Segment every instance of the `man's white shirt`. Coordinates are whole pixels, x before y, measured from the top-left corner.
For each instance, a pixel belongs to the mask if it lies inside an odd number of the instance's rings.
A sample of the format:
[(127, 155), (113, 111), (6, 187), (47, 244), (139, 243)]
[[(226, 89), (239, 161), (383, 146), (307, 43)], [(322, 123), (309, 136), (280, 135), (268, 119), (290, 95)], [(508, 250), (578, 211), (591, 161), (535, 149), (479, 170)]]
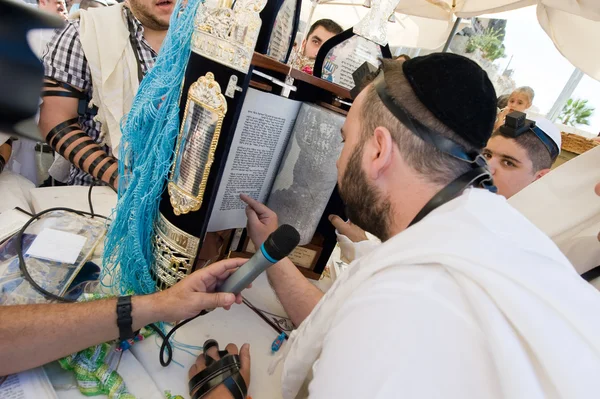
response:
[(594, 397), (594, 375), (600, 375), (600, 320), (588, 317), (600, 308), (600, 293), (581, 279), (551, 240), (506, 203), (505, 198), (477, 189), (473, 189), (436, 210), (419, 223), (382, 244), (353, 264), (334, 284), (307, 319), (290, 337), (283, 373), (284, 398), (304, 397), (308, 393), (311, 398), (379, 398), (402, 397), (437, 398), (499, 398)]

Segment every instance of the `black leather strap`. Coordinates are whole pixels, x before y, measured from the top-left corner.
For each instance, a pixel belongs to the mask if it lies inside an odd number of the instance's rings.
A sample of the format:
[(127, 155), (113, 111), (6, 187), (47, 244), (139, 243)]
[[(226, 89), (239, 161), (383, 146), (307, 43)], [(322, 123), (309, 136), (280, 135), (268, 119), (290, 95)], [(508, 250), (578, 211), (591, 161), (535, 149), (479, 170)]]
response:
[[(55, 148), (54, 144), (53, 146), (53, 141), (62, 131), (63, 130), (68, 127), (74, 127), (70, 125), (72, 125), (78, 122), (78, 118), (76, 117), (63, 122), (59, 124), (53, 128), (49, 131), (46, 137), (46, 141), (51, 147)], [(77, 126), (77, 129), (79, 129), (79, 126)]]
[(530, 129), (543, 144), (549, 152), (552, 160), (553, 161), (559, 156), (560, 150), (555, 142), (554, 142), (539, 126), (535, 125)]
[[(98, 172), (95, 176), (99, 179), (101, 179), (104, 174), (114, 163), (114, 162), (112, 159), (107, 162), (100, 168)], [(101, 156), (100, 158), (105, 158)]]
[(0, 173), (2, 172), (6, 164), (6, 161), (3, 156), (0, 156)]
[(375, 90), (385, 107), (411, 132), (443, 153), (470, 164), (471, 169), (451, 182), (436, 194), (421, 210), (409, 224), (411, 226), (421, 220), (432, 211), (443, 204), (455, 198), (469, 186), (479, 186), (495, 193), (497, 190), (493, 183), (492, 175), (487, 168), (487, 163), (478, 151), (468, 151), (461, 145), (443, 136), (434, 130), (426, 126), (413, 117), (388, 94), (383, 69), (375, 79), (373, 83)]
[(90, 115), (95, 116), (98, 112), (98, 107), (95, 106), (89, 107), (86, 93), (77, 89), (72, 86), (62, 82), (59, 82), (46, 76), (46, 79), (51, 79), (51, 82), (45, 81), (43, 87), (52, 89), (57, 88), (62, 88), (68, 91), (48, 90), (43, 90), (41, 96), (44, 97), (60, 97), (75, 98), (79, 99), (78, 107), (77, 111), (79, 116)]
[(239, 373), (239, 369), (228, 369), (221, 373), (216, 375), (215, 376), (199, 386), (192, 396), (192, 399), (199, 399), (206, 395), (211, 391), (218, 386), (222, 384), (235, 373)]
[[(78, 161), (77, 166), (78, 168), (83, 169), (83, 165), (86, 160), (96, 152), (100, 152), (104, 154), (97, 146), (93, 146), (95, 147), (89, 149), (84, 153), (81, 155)], [(87, 141), (88, 145), (90, 144), (96, 144), (92, 141), (91, 143)], [(103, 158), (102, 155), (96, 158), (96, 159), (100, 158), (101, 159)], [(74, 161), (70, 161), (73, 163), (74, 165)], [(70, 154), (73, 155), (73, 152)]]
[[(200, 399), (219, 385), (223, 383), (230, 392), (234, 399), (244, 399), (247, 394), (247, 386), (240, 373), (241, 362), (239, 356), (229, 354), (226, 350), (218, 351), (218, 343), (214, 340), (210, 339), (203, 344), (206, 368), (191, 378), (188, 385), (189, 392), (193, 399)], [(216, 360), (207, 355), (207, 351), (214, 347), (217, 349), (220, 359)]]
[(132, 310), (131, 296), (123, 296), (118, 298), (117, 303), (116, 309), (117, 315), (117, 323), (119, 330), (119, 340), (124, 341), (130, 339), (134, 337), (134, 333), (132, 329), (132, 318), (131, 314)]
[(118, 168), (114, 170), (109, 180), (109, 184), (111, 187), (115, 187), (115, 183), (117, 178), (118, 178), (119, 173)]
[[(71, 163), (74, 163), (74, 159), (78, 153), (84, 149), (86, 147), (95, 143), (90, 137), (86, 135), (88, 139), (83, 141), (75, 146), (71, 151), (68, 158)], [(90, 155), (91, 155), (90, 151), (92, 150), (96, 151), (100, 150), (97, 148), (93, 148), (88, 150), (81, 156), (79, 160), (80, 162), (86, 159)], [(65, 147), (65, 152), (67, 148), (68, 147)]]
[(245, 399), (248, 391), (248, 388), (243, 378), (239, 372), (234, 374), (229, 378), (225, 380), (224, 384), (228, 389), (232, 395), (234, 399)]
[(54, 80), (53, 78), (47, 77), (46, 78), (44, 78), (48, 80), (43, 82), (43, 87), (52, 88), (59, 88), (59, 87), (69, 91), (78, 92), (82, 93), (81, 92), (72, 86), (66, 83)]
[[(58, 133), (53, 141), (55, 142), (55, 148), (63, 155), (69, 147), (76, 141), (82, 139), (91, 138), (81, 130), (78, 126), (74, 127), (70, 127), (63, 130), (62, 132)], [(72, 133), (74, 133), (68, 137), (61, 143), (61, 141), (66, 135)]]
[[(85, 98), (85, 93), (65, 83), (52, 80), (51, 82), (45, 81), (43, 85), (44, 88), (62, 88), (68, 91), (48, 90), (43, 90), (41, 94), (42, 97), (54, 96), (63, 97), (67, 97), (81, 99)], [(46, 79), (51, 79), (50, 77)]]
[[(82, 134), (84, 134), (79, 126), (70, 126), (63, 129), (59, 132), (54, 135), (48, 142), (49, 145), (62, 154), (62, 152), (58, 150), (60, 150), (59, 145), (60, 142), (64, 137), (65, 136), (70, 133), (79, 131)], [(68, 143), (68, 139), (66, 139), (62, 144), (60, 147), (62, 148), (67, 141)]]
[(209, 356), (205, 354), (205, 359), (208, 360), (209, 358), (213, 361), (207, 361), (207, 368), (203, 370), (190, 379), (188, 386), (191, 393), (197, 386), (202, 384), (219, 373), (232, 368), (240, 368), (240, 360), (238, 355), (230, 355), (228, 354), (222, 357), (220, 360), (216, 361)]
[(135, 37), (134, 38), (135, 29), (132, 22), (128, 18), (128, 28), (130, 32), (129, 36), (131, 48), (134, 54), (136, 60), (137, 66), (138, 81), (140, 84), (144, 76), (144, 74), (141, 61), (138, 53), (137, 48)]
[(439, 150), (453, 157), (466, 162), (473, 163), (479, 154), (467, 151), (463, 146), (441, 135), (424, 125), (419, 121), (409, 115), (406, 110), (394, 101), (394, 100), (387, 92), (385, 80), (383, 72), (381, 72), (374, 81), (374, 87), (379, 97), (388, 110), (408, 129), (424, 141), (434, 146)]
[(243, 378), (240, 374), (238, 369), (236, 370), (229, 370), (208, 381), (203, 385), (199, 387), (197, 391), (193, 394), (192, 399), (200, 399), (222, 384), (229, 390), (234, 399), (245, 399), (247, 392), (247, 387)]
[(80, 99), (83, 97), (79, 94), (77, 94), (70, 92), (60, 91), (46, 90), (41, 92), (41, 97), (60, 97), (75, 98)]
[(410, 223), (409, 227), (421, 220), (436, 208), (455, 198), (463, 192), (467, 188), (474, 185), (477, 186), (483, 184), (485, 180), (492, 180), (488, 170), (482, 167), (479, 167), (468, 171), (454, 180), (437, 193), (421, 210)]
[(95, 171), (95, 170), (99, 165), (105, 157), (100, 156), (98, 157), (97, 157), (93, 160), (88, 169), (90, 175), (91, 174), (92, 176), (96, 176)]

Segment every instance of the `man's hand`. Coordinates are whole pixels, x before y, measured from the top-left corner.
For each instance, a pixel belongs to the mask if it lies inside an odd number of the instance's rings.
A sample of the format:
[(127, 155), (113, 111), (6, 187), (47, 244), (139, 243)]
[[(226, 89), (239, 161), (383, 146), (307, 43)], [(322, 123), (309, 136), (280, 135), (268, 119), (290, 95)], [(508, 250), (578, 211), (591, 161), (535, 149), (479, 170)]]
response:
[[(250, 348), (249, 344), (244, 344), (239, 352), (239, 355), (241, 364), (240, 373), (244, 380), (248, 388), (250, 384)], [(202, 397), (206, 399), (231, 399), (232, 396), (228, 389), (222, 384), (213, 389), (209, 394)], [(197, 359), (195, 364), (193, 364), (189, 370), (188, 374), (189, 380), (206, 368), (205, 354), (201, 354)], [(206, 354), (216, 360), (220, 360), (217, 347), (213, 347), (208, 350)], [(234, 344), (231, 343), (224, 348), (232, 355), (238, 354), (238, 347)], [(193, 396), (194, 392), (190, 392), (190, 396)]]
[(496, 121), (494, 128), (494, 131), (500, 127), (504, 125), (506, 116), (510, 113), (514, 111), (512, 108), (506, 107), (498, 113)]
[(368, 240), (368, 238), (364, 230), (350, 221), (344, 222), (339, 216), (335, 215), (330, 215), (328, 218), (329, 220), (336, 229), (338, 233), (347, 237), (353, 242), (358, 242)]
[(156, 306), (159, 311), (159, 319), (163, 321), (177, 321), (197, 316), (202, 310), (222, 307), (228, 310), (233, 303), (241, 304), (242, 300), (241, 294), (236, 297), (233, 293), (215, 293), (216, 287), (221, 284), (248, 259), (234, 258), (220, 261), (195, 272), (167, 290), (156, 294)]
[(276, 214), (266, 206), (246, 195), (243, 194), (239, 197), (248, 205), (245, 210), (248, 220), (247, 227), (249, 236), (256, 248), (260, 247), (272, 232), (274, 232), (278, 227), (278, 219)]

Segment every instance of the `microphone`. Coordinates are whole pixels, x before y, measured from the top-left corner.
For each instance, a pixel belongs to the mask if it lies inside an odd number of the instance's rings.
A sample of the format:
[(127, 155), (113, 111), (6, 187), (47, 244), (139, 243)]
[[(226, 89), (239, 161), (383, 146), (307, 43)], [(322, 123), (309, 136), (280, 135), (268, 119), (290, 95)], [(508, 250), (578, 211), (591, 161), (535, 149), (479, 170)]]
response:
[(288, 255), (300, 243), (300, 235), (296, 229), (290, 225), (284, 224), (272, 233), (251, 258), (236, 271), (231, 275), (227, 279), (221, 286), (216, 289), (220, 292), (229, 292), (237, 295), (244, 289), (264, 271), (271, 266)]

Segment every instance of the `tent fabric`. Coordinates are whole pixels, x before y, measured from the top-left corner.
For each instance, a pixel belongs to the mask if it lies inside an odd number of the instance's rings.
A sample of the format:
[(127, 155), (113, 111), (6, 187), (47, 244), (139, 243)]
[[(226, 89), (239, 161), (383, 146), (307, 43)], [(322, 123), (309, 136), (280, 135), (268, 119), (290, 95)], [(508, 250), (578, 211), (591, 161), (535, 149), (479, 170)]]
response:
[[(563, 56), (575, 66), (596, 80), (600, 80), (600, 43), (597, 39), (600, 31), (600, 1), (594, 0), (400, 0), (395, 9), (396, 13), (402, 14), (419, 18), (426, 18), (445, 23), (451, 23), (456, 17), (469, 18), (487, 14), (499, 13), (530, 6), (536, 5), (538, 21)], [(423, 29), (419, 29), (418, 34), (423, 36), (422, 41), (427, 42), (427, 46), (420, 46), (418, 39), (416, 46), (431, 49), (434, 42), (439, 42), (440, 31), (432, 32), (427, 32)], [(319, 0), (317, 10), (325, 5), (335, 10), (334, 5), (349, 5), (348, 0)], [(409, 39), (398, 39), (399, 44), (390, 43), (390, 45), (413, 47), (409, 44), (403, 44)], [(358, 5), (367, 10), (358, 0), (354, 0)], [(371, 0), (372, 6), (376, 3), (383, 0)], [(388, 37), (394, 36), (388, 33)]]

